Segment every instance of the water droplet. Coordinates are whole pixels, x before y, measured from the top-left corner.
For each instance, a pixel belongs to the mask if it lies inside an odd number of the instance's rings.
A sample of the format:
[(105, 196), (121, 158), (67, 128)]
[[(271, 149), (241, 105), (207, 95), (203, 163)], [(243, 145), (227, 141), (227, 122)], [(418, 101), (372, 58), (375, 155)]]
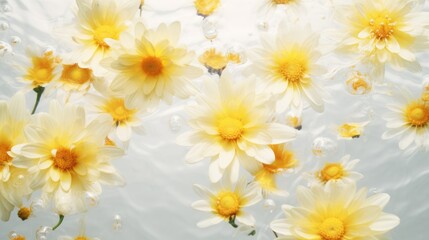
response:
[(21, 43), (21, 39), (17, 36), (12, 36), (10, 39), (11, 44), (16, 45), (16, 44), (20, 44)]
[(0, 56), (3, 56), (7, 54), (12, 54), (13, 52), (13, 50), (10, 44), (6, 43), (7, 42), (0, 41)]
[(274, 200), (270, 199), (267, 199), (264, 201), (264, 205), (263, 205), (265, 209), (270, 210), (268, 211), (273, 212), (276, 206), (276, 202), (275, 204)]
[(208, 18), (204, 18), (202, 24), (202, 28), (204, 36), (209, 40), (212, 40), (216, 38), (218, 33), (217, 32), (217, 23), (214, 18), (210, 17), (206, 17)]
[(0, 12), (7, 13), (12, 12), (12, 7), (6, 2), (2, 2), (4, 3), (0, 3)]
[(313, 141), (312, 150), (313, 155), (317, 156), (318, 157), (323, 157), (331, 155), (336, 152), (338, 148), (338, 144), (336, 142), (329, 138), (323, 137), (318, 137)]
[(37, 231), (36, 234), (36, 240), (45, 240), (49, 239), (47, 237), (48, 233), (52, 231), (52, 228), (51, 228), (47, 226), (40, 226)]
[(289, 111), (286, 115), (286, 121), (287, 125), (288, 125), (298, 130), (301, 130), (302, 128), (302, 118), (301, 114), (299, 114), (294, 111)]
[(99, 201), (99, 196), (97, 196), (91, 193), (87, 193), (86, 196), (88, 205), (92, 207), (94, 207), (98, 205)]
[(182, 126), (182, 123), (183, 121), (181, 117), (177, 115), (174, 115), (170, 118), (169, 123), (169, 124), (171, 131), (175, 132), (179, 132)]
[(116, 214), (114, 217), (114, 219), (112, 227), (114, 231), (120, 231), (122, 228), (122, 220), (120, 215)]
[(4, 31), (9, 29), (9, 24), (5, 21), (0, 21), (0, 30)]
[(267, 22), (263, 21), (262, 21), (258, 23), (257, 26), (260, 31), (268, 31), (269, 29), (269, 24)]
[(19, 236), (15, 231), (11, 231), (10, 233), (9, 231), (8, 237), (9, 239), (13, 239)]

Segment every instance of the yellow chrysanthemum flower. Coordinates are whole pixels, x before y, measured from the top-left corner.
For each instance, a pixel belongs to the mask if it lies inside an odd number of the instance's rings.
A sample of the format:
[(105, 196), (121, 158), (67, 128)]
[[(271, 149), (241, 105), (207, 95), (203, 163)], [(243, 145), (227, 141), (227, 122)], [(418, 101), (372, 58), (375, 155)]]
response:
[(338, 34), (342, 37), (339, 40), (340, 50), (350, 53), (356, 53), (376, 66), (375, 73), (379, 76), (384, 76), (384, 64), (388, 63), (399, 69), (406, 69), (412, 71), (420, 71), (421, 67), (417, 60), (415, 54), (422, 50), (427, 49), (429, 40), (425, 31), (425, 27), (429, 25), (429, 22), (424, 20), (429, 18), (429, 13), (421, 11), (423, 5), (417, 4), (415, 0), (405, 0), (401, 1), (391, 0), (360, 0), (345, 6), (336, 6), (338, 22), (345, 26)]
[(143, 24), (139, 22), (135, 25), (134, 37), (124, 34), (119, 41), (119, 53), (117, 57), (106, 63), (106, 66), (110, 68), (116, 75), (110, 87), (114, 94), (136, 98), (142, 102), (146, 103), (150, 106), (156, 106), (161, 99), (171, 104), (173, 96), (185, 98), (197, 93), (190, 81), (202, 75), (202, 70), (191, 65), (193, 58), (193, 53), (188, 51), (185, 47), (178, 45), (181, 30), (180, 23), (176, 22), (169, 25), (161, 24), (156, 30), (145, 30)]
[(257, 184), (247, 184), (246, 180), (242, 177), (236, 184), (234, 188), (231, 182), (226, 181), (223, 185), (219, 184), (215, 185), (213, 190), (210, 190), (202, 186), (195, 184), (194, 187), (195, 192), (204, 199), (193, 203), (192, 207), (197, 210), (211, 213), (215, 215), (203, 221), (198, 222), (196, 226), (203, 228), (217, 224), (223, 221), (229, 222), (237, 220), (241, 224), (249, 226), (254, 226), (255, 220), (253, 216), (243, 210), (246, 207), (251, 206), (259, 202), (262, 198), (260, 189)]
[(218, 8), (220, 4), (220, 0), (195, 0), (194, 3), (194, 5), (197, 11), (197, 14), (201, 16), (206, 17), (210, 15)]
[(388, 109), (392, 112), (385, 116), (387, 131), (382, 135), (383, 139), (388, 139), (396, 137), (400, 137), (399, 145), (400, 149), (404, 150), (408, 148), (417, 148), (424, 147), (429, 151), (429, 103), (418, 99), (413, 100), (413, 96), (406, 96), (403, 98), (395, 98), (400, 103), (388, 105)]
[(358, 123), (352, 122), (348, 123), (345, 123), (339, 126), (338, 126), (337, 130), (338, 132), (338, 136), (341, 138), (347, 139), (358, 138), (363, 134), (364, 130), (364, 127), (370, 122), (360, 122)]
[(91, 85), (95, 79), (92, 69), (80, 67), (77, 63), (75, 64), (62, 64), (62, 70), (61, 75), (56, 82), (57, 88), (60, 88), (69, 93), (75, 92), (79, 92), (84, 94), (90, 89)]
[(53, 200), (56, 210), (59, 214), (64, 215), (85, 211), (85, 194), (89, 193), (95, 196), (101, 195), (101, 184), (118, 185), (123, 184), (123, 180), (118, 174), (110, 161), (123, 155), (123, 151), (115, 147), (103, 145), (112, 124), (112, 119), (107, 117), (99, 117), (87, 125), (85, 119), (85, 113), (82, 107), (67, 104), (63, 105), (55, 101), (51, 101), (48, 113), (42, 113), (35, 115), (34, 121), (29, 124), (24, 133), (29, 142), (12, 147), (12, 152), (20, 157), (16, 161), (16, 165), (27, 169), (31, 173), (36, 174), (35, 182), (41, 183), (43, 193), (42, 198), (48, 201)]
[(322, 96), (322, 89), (319, 87), (314, 78), (319, 76), (324, 72), (324, 68), (316, 63), (322, 54), (317, 50), (318, 40), (318, 36), (314, 34), (306, 27), (292, 29), (284, 23), (279, 27), (276, 39), (267, 38), (262, 41), (262, 47), (255, 50), (250, 56), (253, 60), (253, 64), (247, 70), (248, 74), (256, 74), (261, 80), (261, 84), (266, 90), (279, 96), (277, 101), (276, 108), (277, 112), (284, 112), (287, 108), (298, 109), (304, 108), (304, 99), (315, 111), (322, 112), (324, 109), (324, 104)]
[(106, 71), (99, 64), (102, 59), (112, 55), (111, 46), (107, 43), (107, 39), (117, 40), (124, 31), (128, 29), (128, 22), (131, 21), (136, 14), (139, 6), (139, 2), (134, 0), (76, 0), (78, 10), (76, 14), (76, 25), (72, 37), (74, 41), (78, 44), (77, 49), (67, 55), (64, 60), (66, 64), (73, 64), (78, 63), (80, 67), (92, 69), (96, 75), (100, 75)]
[(277, 185), (276, 180), (277, 175), (282, 173), (288, 170), (296, 167), (298, 163), (297, 159), (295, 157), (293, 152), (285, 148), (284, 144), (279, 144), (275, 145), (270, 145), (270, 147), (273, 151), (275, 156), (274, 162), (270, 164), (262, 164), (261, 168), (253, 174), (256, 182), (260, 185), (264, 193), (272, 193), (280, 195), (286, 195), (286, 192), (282, 191), (283, 190), (278, 189)]
[(218, 85), (212, 80), (205, 81), (205, 90), (197, 98), (198, 105), (189, 107), (190, 119), (188, 123), (194, 129), (178, 137), (178, 144), (192, 147), (186, 156), (186, 162), (194, 163), (211, 156), (212, 160), (209, 169), (209, 176), (212, 182), (218, 182), (225, 173), (229, 171), (232, 181), (237, 181), (239, 174), (239, 166), (241, 165), (249, 171), (254, 172), (259, 168), (261, 163), (270, 164), (275, 161), (275, 154), (268, 144), (278, 144), (292, 141), (296, 136), (296, 130), (284, 125), (272, 122), (273, 109), (270, 104), (269, 95), (256, 95), (256, 89), (253, 79), (249, 78), (234, 85), (233, 79), (224, 73)]
[(39, 49), (27, 49), (27, 56), (28, 58), (23, 65), (19, 67), (23, 73), (22, 80), (27, 83), (30, 83), (30, 87), (33, 89), (40, 86), (45, 86), (55, 79), (59, 76), (59, 70), (58, 66), (62, 60), (56, 56), (52, 50), (47, 50), (43, 51)]
[(8, 220), (11, 212), (14, 208), (22, 205), (22, 199), (29, 196), (32, 192), (31, 185), (32, 178), (28, 172), (15, 166), (15, 161), (17, 156), (10, 151), (13, 147), (26, 141), (24, 134), (24, 129), (30, 120), (30, 114), (25, 105), (25, 95), (18, 93), (8, 102), (0, 101), (0, 206), (0, 219), (4, 221)]
[(361, 189), (357, 191), (355, 185), (332, 185), (329, 189), (318, 185), (311, 188), (298, 187), (297, 196), (300, 206), (296, 207), (285, 205), (282, 208), (287, 218), (276, 220), (271, 223), (271, 229), (279, 235), (279, 239), (288, 239), (305, 240), (309, 239), (320, 240), (372, 239), (379, 239), (382, 235), (396, 227), (400, 221), (398, 217), (392, 214), (383, 213), (383, 209), (388, 202), (390, 198), (388, 194), (380, 193), (367, 198), (367, 189)]

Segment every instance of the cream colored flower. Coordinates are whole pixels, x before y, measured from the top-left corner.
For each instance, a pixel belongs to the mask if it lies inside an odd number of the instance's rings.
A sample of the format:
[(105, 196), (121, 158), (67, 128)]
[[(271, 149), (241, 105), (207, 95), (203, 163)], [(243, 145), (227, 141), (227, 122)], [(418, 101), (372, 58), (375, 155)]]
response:
[(86, 223), (84, 219), (81, 219), (80, 222), (80, 228), (79, 233), (78, 235), (74, 237), (68, 236), (61, 236), (57, 239), (60, 240), (99, 240), (99, 238), (94, 237), (90, 237), (86, 235)]
[(254, 227), (255, 221), (254, 217), (244, 210), (245, 207), (251, 206), (259, 202), (262, 198), (260, 189), (258, 185), (253, 183), (247, 184), (246, 179), (242, 178), (236, 183), (234, 188), (229, 180), (227, 180), (222, 184), (218, 183), (213, 190), (208, 189), (202, 186), (195, 184), (194, 187), (195, 192), (204, 199), (194, 202), (192, 205), (193, 208), (200, 211), (209, 212), (214, 215), (209, 218), (197, 223), (197, 226), (203, 228), (217, 224), (223, 221), (235, 223), (235, 220), (241, 224)]
[(363, 188), (357, 191), (355, 185), (332, 185), (329, 189), (319, 185), (310, 188), (298, 187), (297, 196), (300, 206), (296, 207), (285, 205), (282, 208), (287, 218), (276, 220), (271, 223), (271, 229), (279, 235), (279, 239), (294, 239), (305, 240), (309, 239), (320, 240), (342, 240), (351, 239), (355, 240), (372, 239), (381, 239), (382, 235), (396, 227), (400, 221), (397, 216), (383, 212), (383, 209), (388, 202), (390, 198), (388, 194), (382, 193), (367, 197), (367, 190)]
[(339, 32), (340, 39), (339, 40), (340, 50), (349, 53), (357, 54), (361, 58), (372, 63), (376, 67), (375, 72), (378, 76), (384, 76), (384, 67), (387, 62), (397, 69), (406, 69), (412, 71), (420, 71), (421, 67), (416, 58), (416, 53), (427, 49), (429, 40), (424, 28), (429, 25), (428, 19), (429, 13), (422, 11), (422, 5), (413, 0), (405, 0), (401, 1), (391, 0), (360, 0), (343, 6), (336, 6), (338, 22), (344, 26)]
[(119, 55), (111, 61), (106, 63), (107, 67), (116, 74), (111, 86), (113, 93), (118, 95), (127, 96), (131, 99), (136, 98), (141, 101), (147, 103), (151, 106), (155, 106), (162, 100), (168, 103), (172, 103), (172, 97), (186, 98), (197, 93), (190, 81), (202, 75), (202, 70), (191, 65), (194, 55), (183, 46), (178, 45), (181, 32), (180, 23), (176, 22), (169, 25), (163, 24), (159, 25), (157, 29), (151, 30), (145, 30), (143, 24), (139, 22), (135, 25), (134, 37), (124, 33), (119, 42)]
[(73, 64), (62, 64), (62, 71), (60, 76), (54, 83), (55, 87), (63, 90), (69, 94), (73, 93), (77, 93), (86, 94), (89, 90), (92, 84), (96, 80), (92, 70), (88, 68), (84, 68), (80, 67), (77, 63)]
[(358, 138), (362, 135), (364, 131), (364, 127), (370, 123), (367, 121), (365, 122), (350, 122), (339, 125), (337, 129), (339, 138), (347, 139)]
[(129, 23), (138, 12), (139, 2), (135, 0), (77, 0), (76, 2), (78, 7), (74, 29), (70, 33), (73, 39), (78, 45), (74, 51), (65, 56), (65, 63), (70, 65), (78, 63), (80, 67), (92, 69), (97, 76), (105, 73), (105, 71), (100, 65), (101, 60), (112, 55), (112, 49), (106, 41), (106, 39), (113, 39), (117, 40), (123, 32), (127, 30)]
[(195, 0), (194, 2), (194, 6), (197, 11), (197, 14), (201, 16), (206, 17), (212, 14), (218, 8), (220, 4), (220, 0)]
[(11, 212), (14, 208), (22, 205), (22, 199), (29, 196), (32, 192), (31, 185), (32, 177), (25, 169), (21, 169), (15, 166), (15, 161), (18, 157), (10, 151), (13, 147), (26, 141), (24, 134), (24, 129), (30, 120), (30, 114), (25, 103), (25, 96), (19, 92), (8, 102), (0, 101), (0, 206), (0, 218), (4, 221), (8, 220)]
[(322, 112), (324, 109), (324, 101), (322, 95), (322, 90), (315, 78), (320, 76), (324, 71), (324, 68), (317, 63), (321, 53), (317, 50), (319, 37), (310, 30), (309, 26), (305, 26), (292, 28), (284, 23), (281, 23), (275, 39), (267, 38), (263, 38), (261, 42), (262, 46), (254, 50), (250, 57), (253, 61), (247, 72), (250, 74), (254, 74), (261, 79), (261, 85), (265, 90), (278, 96), (276, 107), (276, 111), (280, 113), (288, 109), (299, 109), (303, 108), (305, 100), (315, 111)]
[(425, 147), (429, 151), (429, 103), (415, 97), (414, 100), (412, 96), (400, 96), (395, 98), (396, 103), (387, 105), (387, 108), (391, 111), (383, 118), (387, 121), (386, 126), (388, 129), (382, 136), (383, 139), (400, 138), (399, 144), (399, 148), (403, 150), (409, 148), (418, 148)]
[(287, 196), (287, 192), (279, 189), (277, 186), (277, 181), (276, 179), (278, 175), (294, 168), (298, 166), (298, 160), (295, 158), (294, 153), (287, 148), (282, 144), (275, 145), (270, 145), (270, 147), (273, 151), (275, 156), (275, 161), (270, 164), (263, 164), (256, 172), (252, 173), (254, 176), (255, 182), (259, 184), (263, 191), (264, 196), (269, 193), (273, 193), (279, 195)]
[(314, 173), (309, 174), (305, 174), (311, 184), (325, 185), (334, 183), (337, 184), (352, 184), (363, 177), (363, 175), (357, 172), (353, 171), (354, 167), (360, 160), (358, 159), (350, 160), (350, 155), (346, 155), (340, 159), (339, 162), (326, 162), (322, 168), (318, 170)]
[(96, 82), (95, 87), (101, 95), (90, 95), (89, 102), (93, 105), (91, 107), (96, 114), (107, 115), (113, 118), (113, 122), (112, 129), (115, 134), (121, 142), (126, 142), (130, 140), (133, 132), (139, 133), (143, 133), (143, 118), (147, 111), (145, 106), (135, 101), (126, 101), (124, 97), (119, 97), (112, 94), (110, 90), (103, 84)]
[(101, 195), (101, 184), (116, 185), (122, 185), (123, 181), (110, 161), (123, 155), (122, 150), (112, 146), (105, 146), (104, 141), (112, 125), (112, 119), (107, 117), (100, 117), (86, 125), (84, 108), (67, 104), (62, 105), (56, 101), (51, 101), (49, 108), (49, 113), (42, 113), (35, 115), (35, 119), (25, 128), (25, 136), (29, 142), (12, 147), (12, 152), (18, 156), (15, 162), (17, 166), (26, 168), (31, 173), (36, 174), (35, 182), (39, 182), (43, 192), (42, 199), (49, 201), (53, 199), (55, 210), (60, 214), (65, 215), (85, 211), (84, 199), (86, 192), (96, 196)]
[(240, 165), (251, 172), (257, 171), (262, 163), (269, 164), (273, 163), (275, 159), (274, 151), (267, 145), (289, 142), (293, 140), (297, 133), (295, 129), (271, 121), (273, 110), (267, 95), (255, 95), (256, 88), (253, 79), (249, 78), (242, 82), (234, 84), (234, 80), (224, 73), (221, 78), (219, 84), (212, 80), (205, 81), (205, 90), (197, 98), (197, 104), (188, 108), (190, 116), (189, 125), (194, 129), (178, 137), (178, 144), (192, 147), (185, 158), (188, 163), (195, 163), (207, 157), (212, 157), (208, 175), (213, 183), (219, 181), (225, 172), (231, 173), (231, 178), (234, 183), (238, 178)]

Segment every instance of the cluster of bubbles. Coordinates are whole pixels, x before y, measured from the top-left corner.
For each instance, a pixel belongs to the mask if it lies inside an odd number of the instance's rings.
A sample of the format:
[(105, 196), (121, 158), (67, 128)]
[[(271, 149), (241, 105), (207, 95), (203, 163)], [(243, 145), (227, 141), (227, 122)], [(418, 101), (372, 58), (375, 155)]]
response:
[(7, 20), (7, 14), (11, 12), (12, 12), (12, 8), (9, 4), (7, 0), (0, 0), (0, 34), (1, 38), (8, 38), (8, 40), (0, 40), (0, 56), (3, 56), (9, 54), (13, 54), (13, 46), (18, 44), (21, 43), (21, 39), (17, 36), (8, 36), (10, 37), (5, 36), (10, 27), (10, 25)]

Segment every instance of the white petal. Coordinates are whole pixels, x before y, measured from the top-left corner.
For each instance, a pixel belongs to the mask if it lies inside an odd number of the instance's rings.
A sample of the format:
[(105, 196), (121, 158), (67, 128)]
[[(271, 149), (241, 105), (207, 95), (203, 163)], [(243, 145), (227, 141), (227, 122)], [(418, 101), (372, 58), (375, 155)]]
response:
[(376, 222), (375, 222), (369, 226), (371, 230), (379, 232), (386, 232), (394, 228), (399, 225), (400, 221), (400, 220), (397, 216), (390, 214), (384, 214), (379, 218), (378, 218)]
[(223, 221), (223, 219), (217, 216), (214, 216), (214, 217), (201, 221), (197, 223), (197, 226), (201, 228), (205, 228), (219, 223)]

